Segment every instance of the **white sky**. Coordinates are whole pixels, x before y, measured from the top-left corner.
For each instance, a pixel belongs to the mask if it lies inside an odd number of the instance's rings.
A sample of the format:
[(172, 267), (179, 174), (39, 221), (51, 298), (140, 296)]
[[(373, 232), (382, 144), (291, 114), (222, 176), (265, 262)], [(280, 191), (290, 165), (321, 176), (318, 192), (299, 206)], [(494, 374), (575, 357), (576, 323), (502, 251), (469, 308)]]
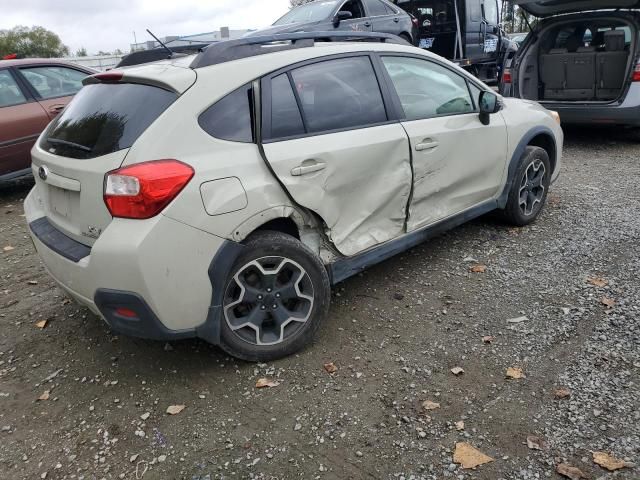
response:
[(112, 51), (118, 48), (127, 53), (134, 40), (133, 34), (135, 30), (138, 42), (152, 40), (146, 32), (147, 27), (158, 37), (170, 35), (187, 35), (218, 30), (225, 25), (233, 29), (258, 28), (267, 26), (288, 11), (289, 0), (79, 0), (0, 0), (0, 29), (10, 29), (17, 25), (33, 26), (37, 24), (57, 33), (69, 48), (72, 54), (81, 47), (85, 47), (90, 55), (99, 51)]

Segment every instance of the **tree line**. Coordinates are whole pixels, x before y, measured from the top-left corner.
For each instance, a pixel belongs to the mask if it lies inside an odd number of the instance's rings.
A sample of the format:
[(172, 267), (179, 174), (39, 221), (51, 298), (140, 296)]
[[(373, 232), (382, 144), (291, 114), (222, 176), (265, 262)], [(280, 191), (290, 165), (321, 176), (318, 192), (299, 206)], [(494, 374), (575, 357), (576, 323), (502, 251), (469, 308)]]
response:
[[(11, 29), (0, 29), (0, 59), (5, 56), (15, 54), (29, 58), (51, 58), (62, 57), (70, 55), (70, 49), (65, 45), (57, 34), (43, 27), (39, 26), (28, 27), (24, 26), (17, 26)], [(124, 55), (121, 50), (117, 49), (112, 52), (99, 51), (94, 55)], [(88, 56), (86, 48), (82, 47), (75, 52), (75, 56), (80, 57)]]

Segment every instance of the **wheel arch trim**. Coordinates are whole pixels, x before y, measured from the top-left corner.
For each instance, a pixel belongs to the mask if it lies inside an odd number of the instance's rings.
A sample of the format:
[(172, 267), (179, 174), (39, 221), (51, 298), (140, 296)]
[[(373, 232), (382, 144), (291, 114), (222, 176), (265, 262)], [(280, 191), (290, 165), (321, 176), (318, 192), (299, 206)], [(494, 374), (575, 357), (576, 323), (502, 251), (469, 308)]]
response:
[(519, 161), (523, 154), (527, 146), (530, 146), (532, 141), (538, 137), (549, 137), (554, 152), (548, 152), (553, 171), (552, 176), (555, 172), (555, 168), (557, 168), (557, 143), (554, 135), (551, 129), (545, 126), (538, 126), (529, 130), (521, 139), (513, 153), (509, 162), (506, 182), (502, 192), (498, 199), (498, 208), (505, 208), (508, 198), (510, 190), (512, 186)]

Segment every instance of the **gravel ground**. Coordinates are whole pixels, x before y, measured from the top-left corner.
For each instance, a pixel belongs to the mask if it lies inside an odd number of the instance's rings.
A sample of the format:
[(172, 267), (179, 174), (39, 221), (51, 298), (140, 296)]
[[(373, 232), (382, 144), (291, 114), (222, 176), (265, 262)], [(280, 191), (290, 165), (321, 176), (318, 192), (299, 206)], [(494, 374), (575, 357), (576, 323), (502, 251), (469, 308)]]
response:
[[(29, 241), (20, 205), (30, 186), (17, 186), (0, 191), (0, 247), (15, 247), (0, 254), (0, 478), (177, 479), (207, 480), (217, 478), (529, 479), (559, 478), (555, 467), (564, 462), (579, 468), (587, 478), (640, 479), (640, 457), (640, 216), (640, 143), (628, 134), (604, 131), (569, 132), (562, 177), (552, 189), (547, 210), (535, 225), (521, 229), (508, 228), (489, 215), (415, 248), (336, 287), (332, 311), (315, 344), (298, 355), (274, 363), (254, 365), (232, 360), (215, 348), (197, 340), (164, 344), (113, 335), (93, 314), (69, 301), (47, 276)], [(495, 460), (472, 470), (465, 470), (452, 459), (457, 442), (467, 442)], [(630, 463), (612, 473), (593, 463), (593, 451), (603, 451)], [(279, 384), (272, 388), (256, 389), (257, 378), (274, 378)], [(506, 378), (508, 367), (521, 368), (525, 378)], [(528, 448), (527, 436), (538, 437), (541, 450)], [(178, 415), (166, 415), (169, 405), (186, 405)], [(330, 361), (339, 369), (331, 376), (322, 366)], [(469, 271), (477, 263), (488, 266), (483, 274)], [(423, 401), (439, 403), (439, 408), (425, 411)], [(465, 370), (461, 375), (450, 372), (456, 366)], [(560, 388), (570, 397), (556, 398)]]

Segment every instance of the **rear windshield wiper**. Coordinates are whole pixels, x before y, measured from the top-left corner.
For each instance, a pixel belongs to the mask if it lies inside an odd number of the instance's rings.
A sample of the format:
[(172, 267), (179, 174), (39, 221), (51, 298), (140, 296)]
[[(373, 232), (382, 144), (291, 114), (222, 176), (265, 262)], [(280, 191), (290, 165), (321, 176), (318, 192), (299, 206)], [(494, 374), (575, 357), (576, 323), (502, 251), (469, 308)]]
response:
[(55, 144), (59, 144), (70, 147), (87, 152), (91, 152), (92, 150), (93, 149), (83, 145), (68, 141), (49, 137), (47, 140), (50, 143)]

